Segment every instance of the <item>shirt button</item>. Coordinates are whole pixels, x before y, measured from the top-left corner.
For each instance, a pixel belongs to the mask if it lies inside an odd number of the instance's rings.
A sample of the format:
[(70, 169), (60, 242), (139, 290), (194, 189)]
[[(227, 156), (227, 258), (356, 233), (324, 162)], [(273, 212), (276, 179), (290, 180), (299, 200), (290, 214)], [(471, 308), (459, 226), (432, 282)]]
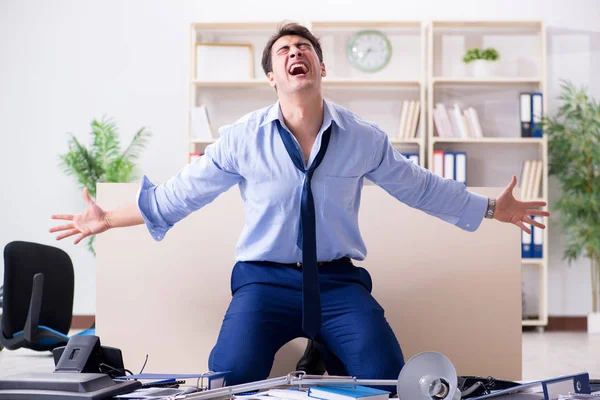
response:
[(151, 229), (151, 232), (154, 233), (156, 231), (153, 229)]
[(296, 263), (297, 267), (301, 267), (302, 263), (300, 262), (298, 262)]
[(470, 224), (466, 224), (466, 227), (470, 227)]

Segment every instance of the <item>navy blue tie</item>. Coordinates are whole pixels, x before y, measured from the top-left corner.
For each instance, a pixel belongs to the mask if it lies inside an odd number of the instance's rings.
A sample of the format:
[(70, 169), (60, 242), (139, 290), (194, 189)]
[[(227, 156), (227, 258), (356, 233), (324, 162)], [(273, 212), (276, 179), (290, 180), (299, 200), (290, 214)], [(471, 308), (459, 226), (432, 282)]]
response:
[(295, 145), (290, 133), (277, 121), (278, 129), (286, 149), (295, 166), (306, 175), (303, 186), (301, 204), (301, 212), (299, 224), (299, 234), (297, 244), (302, 251), (303, 290), (302, 295), (303, 309), (302, 328), (309, 337), (314, 339), (319, 331), (321, 323), (321, 310), (316, 243), (316, 229), (314, 203), (311, 187), (311, 180), (315, 170), (321, 162), (327, 149), (330, 137), (331, 129), (331, 124), (323, 135), (320, 149), (315, 159), (307, 170), (304, 166), (304, 157)]

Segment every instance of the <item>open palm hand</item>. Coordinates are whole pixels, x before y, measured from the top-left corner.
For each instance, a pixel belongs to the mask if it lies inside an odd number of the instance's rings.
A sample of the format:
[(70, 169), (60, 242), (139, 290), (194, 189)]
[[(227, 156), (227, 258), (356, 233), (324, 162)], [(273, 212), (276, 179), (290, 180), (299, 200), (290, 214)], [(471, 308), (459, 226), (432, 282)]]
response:
[(75, 245), (86, 237), (106, 231), (109, 227), (106, 218), (106, 214), (90, 197), (87, 188), (83, 189), (83, 197), (86, 202), (87, 206), (85, 210), (82, 214), (58, 214), (52, 215), (52, 219), (72, 221), (69, 223), (54, 227), (50, 229), (50, 233), (59, 232), (63, 232), (55, 238), (59, 240), (75, 235), (78, 235), (74, 242)]
[(550, 216), (550, 212), (538, 209), (540, 207), (544, 207), (548, 204), (543, 201), (535, 201), (523, 202), (518, 200), (513, 196), (512, 191), (517, 183), (516, 176), (513, 175), (512, 179), (508, 186), (496, 200), (496, 208), (494, 214), (494, 218), (502, 222), (511, 223), (517, 226), (527, 233), (531, 234), (531, 230), (524, 224), (529, 224), (544, 230), (545, 225), (532, 219), (531, 216)]

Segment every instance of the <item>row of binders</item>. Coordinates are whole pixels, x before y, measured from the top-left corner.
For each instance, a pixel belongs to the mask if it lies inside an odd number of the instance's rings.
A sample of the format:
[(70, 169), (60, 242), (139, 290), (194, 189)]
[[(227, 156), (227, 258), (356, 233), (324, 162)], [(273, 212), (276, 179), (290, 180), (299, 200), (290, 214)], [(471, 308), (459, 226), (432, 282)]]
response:
[(467, 159), (466, 152), (462, 151), (451, 151), (435, 150), (433, 157), (433, 167), (432, 172), (444, 178), (453, 179), (466, 185), (467, 183)]
[(452, 108), (448, 109), (443, 103), (437, 103), (433, 111), (433, 119), (436, 133), (438, 137), (458, 137), (467, 139), (470, 138), (482, 138), (483, 134), (479, 118), (476, 110), (472, 107), (468, 107), (463, 111), (459, 105), (455, 103)]
[(421, 102), (418, 100), (404, 100), (402, 103), (399, 126), (398, 129), (398, 139), (402, 140), (414, 138), (417, 136), (417, 132), (419, 125), (419, 119), (421, 106)]
[(529, 201), (537, 198), (541, 188), (542, 179), (543, 165), (541, 160), (526, 160), (523, 165), (520, 188), (521, 190), (521, 199), (525, 201)]
[[(544, 231), (530, 224), (524, 223), (525, 226), (530, 229), (532, 233), (530, 234), (524, 231), (521, 231), (522, 247), (522, 258), (543, 258), (544, 235)], [(539, 216), (530, 216), (530, 218), (537, 222), (543, 223), (543, 217)]]
[(522, 92), (520, 95), (520, 99), (519, 103), (520, 107), (521, 137), (542, 137), (543, 135), (542, 131), (541, 120), (543, 113), (543, 94), (538, 92)]

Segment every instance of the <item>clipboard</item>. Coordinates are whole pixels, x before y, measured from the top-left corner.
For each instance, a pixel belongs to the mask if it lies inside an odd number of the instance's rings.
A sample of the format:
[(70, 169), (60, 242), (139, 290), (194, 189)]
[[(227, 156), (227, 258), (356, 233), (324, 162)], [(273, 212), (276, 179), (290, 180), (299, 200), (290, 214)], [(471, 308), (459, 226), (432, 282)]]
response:
[(498, 398), (506, 395), (508, 400), (513, 393), (514, 395), (531, 393), (540, 395), (540, 399), (549, 400), (555, 400), (561, 395), (568, 395), (572, 393), (583, 394), (591, 394), (589, 373), (580, 373), (572, 375), (568, 375), (555, 378), (530, 382), (511, 388), (497, 391), (490, 394), (472, 398), (471, 400), (480, 400)]

